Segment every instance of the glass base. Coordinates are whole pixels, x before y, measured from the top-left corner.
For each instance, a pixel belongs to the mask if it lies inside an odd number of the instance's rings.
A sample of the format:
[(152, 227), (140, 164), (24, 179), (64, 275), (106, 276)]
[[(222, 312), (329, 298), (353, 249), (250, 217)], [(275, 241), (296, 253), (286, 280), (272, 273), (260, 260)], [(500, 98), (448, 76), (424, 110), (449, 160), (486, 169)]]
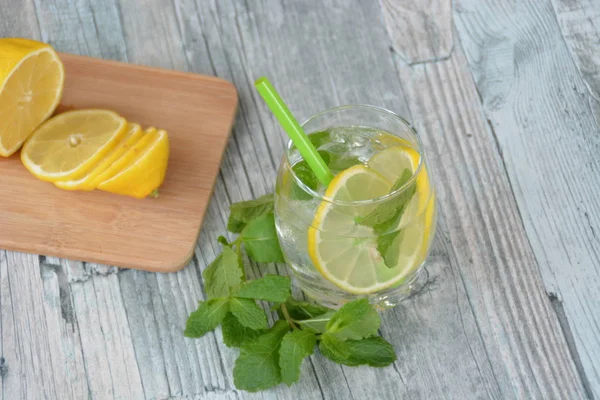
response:
[(394, 307), (404, 300), (419, 292), (425, 286), (430, 276), (422, 263), (415, 273), (399, 284), (379, 292), (368, 295), (358, 295), (346, 292), (326, 281), (321, 278), (316, 283), (313, 276), (304, 276), (296, 271), (292, 271), (293, 281), (293, 285), (300, 290), (311, 300), (317, 303), (330, 308), (336, 309), (353, 300), (364, 297), (368, 298), (370, 303), (380, 310), (384, 310)]

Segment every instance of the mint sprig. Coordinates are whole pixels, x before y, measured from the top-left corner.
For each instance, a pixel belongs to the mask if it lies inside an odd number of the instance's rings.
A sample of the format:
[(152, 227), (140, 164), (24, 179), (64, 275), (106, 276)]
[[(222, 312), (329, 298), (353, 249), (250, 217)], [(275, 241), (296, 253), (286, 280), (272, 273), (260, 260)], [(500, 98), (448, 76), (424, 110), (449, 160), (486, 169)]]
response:
[[(347, 303), (337, 311), (317, 304), (294, 299), (291, 295), (291, 281), (287, 276), (267, 275), (258, 279), (246, 280), (243, 252), (251, 259), (258, 262), (282, 262), (283, 257), (276, 234), (273, 212), (273, 195), (266, 195), (256, 200), (232, 205), (228, 228), (231, 232), (240, 234), (232, 243), (222, 236), (217, 239), (224, 249), (205, 270), (203, 276), (207, 300), (200, 301), (197, 310), (191, 313), (186, 324), (184, 335), (191, 338), (199, 338), (221, 325), (223, 341), (229, 347), (240, 347), (240, 352), (233, 371), (234, 383), (238, 389), (254, 392), (266, 389), (282, 383), (291, 385), (299, 379), (302, 361), (313, 354), (315, 347), (319, 348), (322, 355), (337, 363), (352, 366), (367, 364), (376, 367), (384, 367), (394, 362), (396, 357), (392, 346), (377, 334), (381, 321), (379, 315), (366, 299), (360, 299)], [(273, 310), (277, 310), (280, 319), (269, 328), (265, 311), (256, 301), (274, 302)]]

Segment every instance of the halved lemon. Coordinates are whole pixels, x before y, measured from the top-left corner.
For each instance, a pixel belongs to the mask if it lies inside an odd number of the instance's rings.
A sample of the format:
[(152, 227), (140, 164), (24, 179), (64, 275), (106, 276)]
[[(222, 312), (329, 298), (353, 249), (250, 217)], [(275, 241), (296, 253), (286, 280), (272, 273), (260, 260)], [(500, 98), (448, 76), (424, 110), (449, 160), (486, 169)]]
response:
[(64, 68), (58, 56), (51, 46), (33, 40), (13, 38), (0, 38), (0, 156), (8, 157), (18, 150), (39, 124), (45, 120), (52, 114), (59, 103), (64, 85)]
[(21, 152), (21, 159), (26, 168), (35, 176), (42, 180), (52, 182), (60, 180), (69, 180), (97, 163), (120, 139), (126, 133), (126, 120), (112, 111), (91, 109), (66, 112), (55, 116), (38, 127), (25, 144)]
[[(394, 286), (410, 276), (423, 261), (430, 242), (431, 225), (434, 219), (435, 205), (434, 198), (428, 194), (421, 195), (422, 190), (429, 190), (429, 182), (420, 181), (418, 176), (416, 192), (405, 208), (393, 238), (395, 248), (393, 253), (395, 265), (390, 266), (386, 264), (378, 249), (378, 242), (380, 238), (371, 227), (356, 224), (357, 217), (364, 217), (377, 206), (367, 202), (360, 205), (345, 205), (324, 200), (318, 207), (313, 221), (308, 233), (308, 252), (315, 267), (325, 278), (345, 291), (357, 294), (370, 294)], [(352, 167), (339, 173), (328, 187), (324, 196), (338, 201), (353, 202), (377, 198), (390, 193), (394, 183), (406, 168), (414, 173), (419, 163), (419, 154), (412, 148), (405, 146), (397, 146), (383, 151), (372, 157), (367, 166), (361, 165)], [(421, 197), (426, 199), (427, 212), (419, 214)]]
[(154, 130), (147, 133), (138, 143), (141, 147), (135, 146), (130, 151), (139, 150), (134, 152), (135, 156), (127, 160), (127, 162), (119, 168), (116, 174), (98, 185), (98, 189), (112, 193), (125, 195), (140, 198), (144, 198), (150, 195), (163, 183), (166, 172), (169, 155), (169, 144), (167, 132), (163, 130)]
[(76, 177), (70, 180), (54, 182), (55, 186), (67, 190), (85, 190), (90, 191), (96, 188), (94, 182), (96, 178), (111, 166), (137, 142), (141, 137), (143, 133), (139, 124), (132, 123), (128, 123), (126, 132), (117, 144), (105, 156), (89, 169), (80, 174)]

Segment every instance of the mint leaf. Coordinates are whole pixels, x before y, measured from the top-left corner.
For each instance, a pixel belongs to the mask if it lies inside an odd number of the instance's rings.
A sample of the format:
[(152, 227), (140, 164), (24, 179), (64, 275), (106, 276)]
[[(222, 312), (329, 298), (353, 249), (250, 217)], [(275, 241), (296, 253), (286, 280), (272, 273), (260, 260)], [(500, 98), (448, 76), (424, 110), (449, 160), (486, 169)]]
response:
[(264, 263), (275, 262), (284, 262), (284, 258), (280, 246), (277, 236), (274, 219), (274, 214), (269, 213), (251, 221), (243, 230), (241, 234), (244, 247), (248, 256), (255, 261)]
[(316, 333), (324, 333), (327, 329), (327, 325), (335, 313), (336, 312), (332, 310), (320, 315), (313, 318), (297, 321), (293, 321), (304, 329)]
[[(316, 190), (319, 182), (311, 168), (308, 166), (307, 162), (303, 160), (295, 164), (292, 169), (296, 175), (305, 185), (313, 190)], [(303, 191), (300, 187), (296, 186), (299, 190), (301, 192), (310, 199), (311, 195)]]
[(373, 337), (360, 340), (353, 340), (341, 341), (326, 334), (322, 336), (319, 348), (322, 354), (326, 357), (337, 363), (350, 366), (367, 365), (374, 367), (384, 367), (393, 363), (397, 358), (392, 345), (380, 337)]
[(264, 329), (268, 328), (266, 315), (263, 309), (256, 304), (254, 300), (234, 297), (229, 302), (229, 311), (236, 317), (240, 324), (251, 329)]
[(362, 163), (359, 158), (355, 156), (341, 155), (336, 154), (332, 153), (328, 153), (329, 155), (329, 160), (327, 163), (328, 167), (333, 171), (341, 171)]
[(367, 299), (363, 298), (351, 302), (346, 304), (335, 313), (327, 325), (327, 333), (332, 336), (340, 340), (352, 339), (356, 340), (372, 336), (376, 334), (381, 322), (379, 315), (369, 303)]
[(242, 325), (234, 315), (228, 312), (221, 324), (222, 330), (223, 340), (226, 346), (231, 347), (239, 347), (248, 342), (261, 335), (266, 331), (262, 330), (256, 330), (248, 328)]
[(403, 230), (397, 230), (399, 231), (394, 231), (381, 235), (377, 237), (377, 249), (381, 256), (383, 257), (385, 265), (391, 269), (397, 265), (400, 252), (400, 246), (403, 236)]
[(241, 348), (240, 355), (236, 361), (233, 373), (236, 388), (253, 392), (273, 387), (281, 382), (281, 370), (279, 364), (279, 353), (281, 342), (284, 336), (289, 330), (288, 324), (284, 321), (279, 320), (275, 325), (264, 334), (245, 344)]
[(228, 299), (213, 299), (206, 301), (201, 301), (196, 311), (192, 312), (187, 320), (184, 335), (191, 338), (197, 338), (201, 337), (218, 326), (224, 318), (228, 310)]
[[(381, 203), (367, 215), (355, 218), (358, 224), (373, 227), (377, 233), (386, 233), (398, 224), (403, 211), (406, 205), (413, 195), (417, 187), (413, 184), (410, 188), (392, 198)], [(392, 188), (390, 193), (405, 185), (412, 176), (412, 172), (408, 169), (405, 169)]]
[(235, 203), (230, 206), (230, 215), (227, 226), (228, 230), (233, 233), (240, 233), (248, 223), (261, 216), (273, 212), (274, 208), (274, 198), (273, 194), (268, 194), (253, 200)]
[(291, 293), (291, 283), (289, 277), (278, 275), (267, 275), (262, 278), (245, 283), (236, 295), (237, 297), (254, 299), (280, 303), (284, 303)]
[(349, 341), (343, 342), (345, 347), (347, 347), (350, 353), (350, 361), (359, 365), (367, 364), (373, 367), (384, 367), (393, 363), (397, 358), (393, 346), (382, 338), (380, 337), (373, 337), (355, 341)]
[(337, 363), (342, 364), (349, 362), (350, 358), (350, 350), (345, 346), (343, 346), (343, 341), (338, 339), (326, 333), (320, 337), (319, 349), (324, 356), (328, 358)]
[(225, 237), (221, 235), (217, 239), (218, 242), (224, 246), (230, 246), (229, 242), (228, 241)]
[(314, 132), (307, 135), (309, 139), (316, 149), (318, 149), (325, 144), (331, 141), (330, 138), (330, 132), (326, 131), (320, 131), (318, 132)]
[(299, 379), (300, 369), (303, 359), (307, 357), (313, 353), (316, 342), (316, 338), (315, 334), (309, 332), (298, 330), (286, 334), (281, 343), (279, 364), (281, 369), (281, 373), (282, 381), (290, 386)]
[(230, 295), (235, 287), (239, 286), (243, 280), (243, 272), (241, 260), (235, 252), (228, 246), (224, 246), (223, 251), (206, 269), (203, 274), (206, 292), (209, 298), (215, 298), (226, 297)]
[(329, 308), (313, 303), (303, 301), (299, 301), (291, 297), (285, 303), (289, 314), (291, 318), (297, 321), (307, 319), (313, 318), (331, 311)]

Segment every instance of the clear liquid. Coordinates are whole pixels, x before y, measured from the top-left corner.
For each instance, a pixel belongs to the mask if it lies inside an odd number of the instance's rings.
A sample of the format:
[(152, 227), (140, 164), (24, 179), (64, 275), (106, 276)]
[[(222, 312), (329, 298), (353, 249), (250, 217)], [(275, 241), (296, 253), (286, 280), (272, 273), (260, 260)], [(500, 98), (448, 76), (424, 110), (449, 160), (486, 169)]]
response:
[[(358, 295), (342, 289), (325, 278), (315, 267), (308, 251), (308, 231), (313, 221), (316, 211), (322, 200), (317, 195), (323, 196), (327, 188), (317, 182), (313, 177), (296, 174), (306, 185), (303, 189), (297, 182), (289, 165), (296, 171), (303, 161), (301, 156), (297, 150), (291, 149), (288, 157), (290, 164), (284, 163), (280, 169), (276, 193), (276, 221), (279, 238), (288, 266), (297, 284), (307, 296), (322, 304), (335, 307), (359, 297), (368, 297), (371, 302), (382, 307), (394, 306), (410, 292), (411, 284), (417, 277), (430, 245), (433, 231), (428, 234), (429, 238), (419, 238), (419, 232), (424, 232), (424, 226), (428, 225), (430, 230), (435, 230), (435, 197), (432, 192), (418, 194), (428, 197), (427, 201), (433, 204), (429, 213), (415, 209), (400, 229), (409, 229), (413, 236), (411, 240), (415, 243), (414, 253), (420, 253), (402, 268), (410, 269), (410, 273), (401, 282), (380, 291), (366, 295)], [(387, 132), (371, 128), (353, 126), (333, 128), (325, 132), (319, 132), (313, 141), (335, 175), (353, 165), (362, 164), (366, 165), (371, 157), (388, 148), (398, 146), (410, 146), (410, 143)], [(371, 228), (358, 225), (355, 236), (366, 243), (365, 251), (374, 252), (377, 236)], [(315, 191), (310, 193), (306, 186)]]

